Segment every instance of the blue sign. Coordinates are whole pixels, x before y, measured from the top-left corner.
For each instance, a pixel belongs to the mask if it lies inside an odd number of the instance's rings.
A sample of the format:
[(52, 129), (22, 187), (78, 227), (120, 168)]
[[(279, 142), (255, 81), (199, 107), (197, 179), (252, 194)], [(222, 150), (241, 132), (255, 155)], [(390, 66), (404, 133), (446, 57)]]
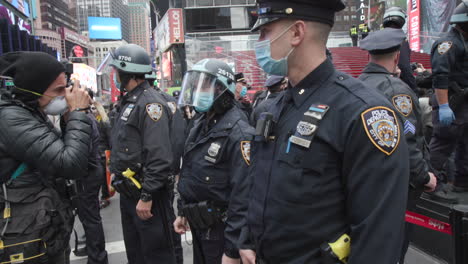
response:
[(7, 0), (7, 2), (8, 2), (12, 5), (19, 11), (21, 12), (28, 17), (30, 16), (29, 0)]
[(89, 39), (101, 39), (118, 40), (122, 39), (121, 21), (120, 18), (98, 17), (88, 17), (88, 23)]

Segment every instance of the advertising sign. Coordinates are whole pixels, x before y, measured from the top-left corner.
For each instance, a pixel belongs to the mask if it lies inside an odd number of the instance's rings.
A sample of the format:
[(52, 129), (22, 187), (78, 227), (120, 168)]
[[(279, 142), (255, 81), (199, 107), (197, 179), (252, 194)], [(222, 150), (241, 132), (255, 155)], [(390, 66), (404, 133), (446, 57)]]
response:
[(27, 0), (7, 0), (7, 2), (8, 2), (19, 11), (25, 15), (25, 16), (29, 17), (30, 15), (29, 1)]
[(411, 0), (409, 1), (408, 2), (408, 10), (409, 16), (408, 21), (409, 29), (408, 27), (409, 37), (409, 41), (411, 50), (419, 52), (420, 50), (421, 45), (420, 40), (421, 22), (420, 11), (420, 0)]
[(89, 39), (101, 39), (118, 40), (122, 39), (121, 20), (120, 18), (100, 17), (88, 17), (88, 23)]
[(155, 30), (156, 42), (157, 47), (159, 51), (164, 52), (173, 44), (179, 44), (184, 43), (185, 39), (184, 40), (183, 17), (183, 9), (173, 8), (167, 11), (167, 12), (161, 20)]

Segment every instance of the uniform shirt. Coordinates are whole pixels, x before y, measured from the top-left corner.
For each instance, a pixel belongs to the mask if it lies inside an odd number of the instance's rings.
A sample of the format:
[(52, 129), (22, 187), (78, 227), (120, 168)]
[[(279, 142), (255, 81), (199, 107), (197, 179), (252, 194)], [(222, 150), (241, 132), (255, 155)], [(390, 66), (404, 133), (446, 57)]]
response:
[(120, 175), (128, 168), (137, 173), (137, 177), (143, 180), (143, 191), (147, 193), (154, 193), (163, 188), (167, 182), (167, 178), (170, 174), (173, 160), (171, 142), (169, 139), (171, 135), (170, 130), (172, 114), (164, 99), (156, 90), (150, 88), (149, 84), (145, 81), (130, 92), (127, 93), (122, 99), (120, 111), (116, 117), (112, 132), (111, 172)]
[[(448, 89), (452, 86), (451, 82), (455, 82), (462, 88), (468, 88), (468, 57), (466, 45), (467, 45), (460, 32), (456, 28), (452, 27), (449, 32), (443, 34), (440, 38), (436, 40), (432, 47), (431, 56), (431, 60), (433, 75), (433, 89)], [(468, 103), (465, 101), (459, 109), (451, 109), (455, 112), (456, 119), (455, 123), (463, 124), (464, 123), (468, 123)], [(437, 100), (433, 100), (433, 108), (438, 109)], [(452, 91), (449, 89), (449, 96), (452, 96)]]
[(423, 130), (423, 123), (421, 119), (421, 111), (418, 98), (414, 92), (400, 79), (395, 77), (383, 67), (377, 64), (371, 62), (364, 68), (363, 72), (359, 78), (370, 88), (375, 88), (380, 92), (392, 103), (398, 114), (403, 125), (403, 132), (409, 147), (410, 159), (410, 180), (412, 187), (422, 189), (430, 180), (428, 175), (429, 167), (427, 162), (428, 158), (425, 154), (425, 144)]
[[(255, 141), (252, 147), (252, 162), (250, 173), (253, 184), (249, 199), (248, 227), (241, 230), (243, 234), (250, 231), (259, 257), (272, 264), (321, 263), (319, 246), (346, 231), (351, 237), (351, 254), (348, 264), (394, 264), (398, 261), (401, 247), (408, 186), (409, 165), (408, 149), (404, 140), (400, 138), (401, 130), (395, 114), (387, 100), (376, 91), (365, 87), (361, 82), (335, 70), (331, 62), (327, 60), (294, 87), (290, 87), (275, 102), (270, 109), (276, 121), (273, 143)], [(299, 131), (306, 136), (312, 130), (310, 124), (300, 122), (310, 114), (309, 110), (325, 105), (331, 107), (321, 121), (309, 148), (290, 143), (289, 139)], [(239, 242), (242, 249), (245, 241)]]
[(204, 114), (197, 120), (191, 130), (186, 142), (184, 160), (178, 185), (178, 190), (184, 203), (188, 204), (209, 201), (227, 207), (227, 216), (225, 234), (225, 252), (228, 257), (239, 258), (237, 244), (241, 226), (245, 225), (248, 189), (249, 183), (247, 182), (248, 168), (250, 161), (250, 144), (254, 132), (243, 112), (235, 105), (223, 115), (214, 117), (208, 125)]

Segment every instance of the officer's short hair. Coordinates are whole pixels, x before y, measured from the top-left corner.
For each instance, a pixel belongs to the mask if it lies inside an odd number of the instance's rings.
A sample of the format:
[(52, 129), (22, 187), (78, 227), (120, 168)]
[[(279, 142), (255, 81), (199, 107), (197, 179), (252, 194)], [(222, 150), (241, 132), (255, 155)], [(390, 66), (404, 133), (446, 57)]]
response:
[(399, 50), (396, 51), (388, 53), (380, 54), (370, 54), (371, 58), (378, 61), (391, 59), (393, 58), (395, 54), (399, 52)]

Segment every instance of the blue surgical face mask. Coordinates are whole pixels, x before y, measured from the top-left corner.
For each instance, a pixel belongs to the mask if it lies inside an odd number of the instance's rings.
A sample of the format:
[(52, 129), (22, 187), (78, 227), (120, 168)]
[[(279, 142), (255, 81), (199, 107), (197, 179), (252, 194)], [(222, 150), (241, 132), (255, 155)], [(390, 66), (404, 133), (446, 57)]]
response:
[(209, 111), (213, 104), (213, 94), (210, 92), (199, 92), (198, 98), (197, 99), (196, 106), (194, 106), (195, 110), (200, 113), (204, 113)]
[(121, 84), (118, 80), (117, 77), (117, 73), (115, 73), (114, 76), (114, 83), (116, 87), (120, 92), (121, 90)]
[(247, 89), (248, 91), (247, 87), (243, 86), (242, 85), (242, 89), (240, 93), (240, 97), (243, 97), (247, 95)]
[(287, 28), (278, 36), (272, 40), (267, 39), (263, 41), (256, 42), (254, 46), (255, 50), (256, 58), (258, 63), (265, 72), (271, 75), (287, 76), (288, 70), (288, 64), (287, 59), (294, 49), (293, 47), (288, 54), (283, 58), (279, 60), (276, 60), (271, 57), (271, 43), (272, 43), (284, 35), (294, 24), (293, 24)]

